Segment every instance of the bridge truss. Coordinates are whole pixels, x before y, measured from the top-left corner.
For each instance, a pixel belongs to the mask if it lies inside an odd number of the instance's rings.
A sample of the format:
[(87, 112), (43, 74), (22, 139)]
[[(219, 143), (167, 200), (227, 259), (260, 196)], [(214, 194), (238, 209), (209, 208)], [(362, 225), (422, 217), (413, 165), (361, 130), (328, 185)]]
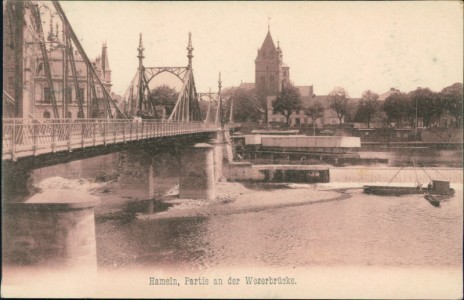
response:
[[(90, 103), (88, 104), (91, 108), (90, 112), (101, 112), (99, 101), (96, 90), (96, 86), (101, 90), (103, 95), (101, 103), (103, 106), (104, 116), (108, 118), (126, 118), (125, 114), (120, 110), (106, 89), (82, 46), (66, 16), (58, 0), (53, 0), (52, 2), (57, 12), (61, 19), (66, 38), (67, 48), (69, 55), (65, 55), (66, 60), (64, 65), (67, 65), (69, 60), (72, 70), (76, 92), (79, 93), (79, 87), (77, 79), (75, 57), (74, 59), (72, 43), (74, 44), (78, 52), (85, 62), (88, 72), (89, 97)], [(79, 100), (79, 109), (82, 113), (81, 116), (84, 117), (84, 113), (81, 109), (82, 105), (82, 100)], [(101, 117), (95, 114), (87, 117)], [(78, 94), (77, 99), (82, 99), (84, 98)]]
[[(6, 9), (4, 15), (6, 17), (7, 31), (11, 33), (11, 37), (14, 41), (11, 46), (15, 54), (15, 64), (19, 64), (28, 59), (24, 55), (22, 48), (36, 46), (37, 52), (34, 56), (43, 59), (33, 75), (39, 80), (43, 77), (49, 91), (47, 100), (51, 104), (52, 118), (59, 119), (68, 119), (70, 97), (72, 97), (68, 91), (68, 87), (74, 87), (78, 107), (77, 118), (126, 118), (111, 97), (94, 66), (83, 48), (59, 2), (55, 0), (51, 1), (52, 6), (46, 1), (15, 1), (11, 0), (6, 2)], [(15, 110), (15, 116), (21, 117), (22, 111), (23, 94), (20, 92), (13, 95)], [(46, 22), (41, 18), (47, 11), (50, 15), (50, 29), (46, 40), (42, 24)], [(63, 30), (63, 37), (58, 36), (58, 23), (56, 23), (56, 34), (53, 33), (53, 16), (58, 16)], [(61, 52), (59, 59), (62, 61), (62, 71), (52, 66), (52, 61), (57, 59), (52, 56), (57, 52)], [(22, 90), (22, 69), (17, 69), (14, 76), (17, 86)], [(77, 65), (83, 61), (86, 71), (79, 70)], [(26, 40), (23, 28), (29, 33), (30, 40)], [(61, 93), (61, 99), (58, 99), (57, 95)], [(83, 94), (86, 89), (87, 97)], [(87, 72), (86, 76), (80, 73)]]
[(130, 84), (128, 89), (124, 97), (124, 101), (126, 104), (125, 111), (127, 115), (132, 116), (139, 115), (145, 118), (153, 118), (157, 119), (162, 118), (157, 109), (161, 104), (159, 99), (156, 99), (149, 87), (151, 81), (161, 74), (166, 73), (174, 75), (182, 85), (174, 107), (171, 113), (167, 119), (169, 121), (179, 121), (183, 122), (196, 121), (203, 121), (199, 103), (199, 94), (196, 89), (192, 66), (193, 50), (190, 32), (187, 50), (188, 64), (186, 67), (146, 67), (143, 65), (144, 51), (142, 39), (142, 35), (140, 34), (139, 46), (138, 50), (139, 66), (138, 70)]

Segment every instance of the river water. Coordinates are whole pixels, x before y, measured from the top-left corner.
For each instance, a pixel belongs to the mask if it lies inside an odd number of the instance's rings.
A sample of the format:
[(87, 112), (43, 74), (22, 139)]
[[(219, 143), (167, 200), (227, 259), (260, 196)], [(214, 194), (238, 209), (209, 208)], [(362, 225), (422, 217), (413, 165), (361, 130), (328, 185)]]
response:
[[(338, 201), (272, 209), (258, 209), (237, 213), (212, 215), (208, 217), (187, 216), (182, 218), (167, 218), (159, 220), (132, 221), (114, 220), (97, 223), (97, 239), (100, 265), (112, 268), (123, 266), (153, 266), (157, 268), (176, 267), (201, 271), (206, 269), (250, 266), (280, 268), (340, 265), (380, 266), (459, 267), (462, 263), (462, 190), (457, 190), (457, 196), (437, 209), (419, 195), (399, 197), (382, 197), (363, 194), (360, 189), (349, 191), (352, 197)], [(300, 185), (301, 189), (314, 189), (311, 185)]]
[[(432, 270), (433, 275), (418, 284), (437, 279), (437, 272), (451, 270), (454, 287), (460, 294), (459, 286), (463, 252), (463, 208), (462, 183), (453, 183), (457, 195), (435, 208), (420, 195), (396, 197), (384, 197), (363, 194), (361, 188), (343, 190), (345, 196), (334, 201), (296, 205), (278, 205), (286, 199), (286, 191), (281, 189), (273, 191), (280, 193), (275, 206), (232, 211), (221, 210), (202, 216), (187, 211), (182, 217), (166, 217), (158, 219), (144, 220), (134, 218), (134, 212), (145, 212), (146, 208), (137, 193), (139, 187), (127, 188), (123, 191), (110, 185), (96, 193), (103, 199), (100, 206), (96, 208), (97, 267), (103, 272), (112, 272), (147, 269), (159, 272), (182, 271), (205, 274), (215, 270), (253, 268), (289, 271), (298, 269), (303, 271), (336, 268), (398, 268), (402, 270), (418, 270), (414, 276)], [(101, 171), (109, 173), (117, 169), (116, 154), (41, 170), (35, 173), (35, 183), (58, 174), (63, 177), (92, 179)], [(385, 152), (371, 151), (361, 155), (372, 157), (388, 157), (394, 166), (405, 164), (418, 155), (424, 166), (445, 167), (462, 167), (461, 151), (451, 150), (435, 150), (427, 152), (414, 153), (398, 150)], [(177, 184), (176, 158), (166, 154), (159, 154), (160, 167), (155, 169), (159, 193), (163, 194)], [(326, 184), (302, 184), (293, 188), (316, 191), (332, 190), (335, 197), (341, 193), (340, 189), (350, 185), (330, 183)], [(334, 295), (355, 297), (360, 294), (343, 293)], [(154, 210), (166, 210), (168, 206), (159, 204)], [(264, 189), (262, 194), (256, 194), (257, 198), (266, 196)], [(333, 272), (329, 272), (327, 281), (331, 281)], [(372, 294), (365, 294), (375, 298), (375, 287)], [(372, 271), (362, 274), (378, 274)], [(392, 277), (386, 274), (383, 279)], [(352, 275), (341, 276), (346, 279)]]

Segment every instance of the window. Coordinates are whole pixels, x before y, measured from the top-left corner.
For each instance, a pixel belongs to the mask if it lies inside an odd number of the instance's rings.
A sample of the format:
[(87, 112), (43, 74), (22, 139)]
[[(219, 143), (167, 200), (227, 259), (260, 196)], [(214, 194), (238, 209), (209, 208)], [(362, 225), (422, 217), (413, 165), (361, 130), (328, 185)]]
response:
[(13, 76), (11, 77), (9, 77), (8, 81), (8, 85), (9, 89), (14, 90), (15, 88), (15, 80)]
[(73, 98), (72, 97), (72, 89), (71, 87), (67, 87), (66, 90), (66, 102), (68, 103), (72, 103)]
[(261, 82), (264, 83), (265, 83), (265, 76), (263, 75), (261, 75)]
[(50, 88), (46, 87), (44, 87), (44, 94), (43, 101), (47, 103), (51, 103), (51, 93)]
[(71, 119), (72, 118), (72, 114), (69, 110), (66, 114), (66, 118)]
[(43, 118), (48, 118), (46, 119), (50, 118), (51, 115), (49, 111), (44, 111), (43, 116)]
[(270, 77), (270, 81), (273, 82), (274, 80), (274, 75), (271, 75)]
[(79, 88), (79, 95), (76, 97), (81, 97), (79, 98), (82, 103), (84, 102), (85, 89), (83, 88)]

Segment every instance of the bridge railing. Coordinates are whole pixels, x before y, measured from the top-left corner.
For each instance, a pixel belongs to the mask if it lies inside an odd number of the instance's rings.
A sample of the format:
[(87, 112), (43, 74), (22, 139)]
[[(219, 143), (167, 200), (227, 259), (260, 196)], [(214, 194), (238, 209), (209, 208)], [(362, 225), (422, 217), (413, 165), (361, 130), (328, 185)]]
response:
[(206, 124), (202, 122), (184, 122), (153, 120), (142, 120), (138, 121), (130, 120), (96, 119), (79, 119), (71, 120), (49, 119), (36, 120), (20, 119), (3, 119), (3, 140), (2, 159), (14, 159), (21, 157), (53, 152), (62, 151), (101, 145), (113, 144), (160, 137), (206, 132), (212, 132), (216, 130), (216, 126), (212, 124)]

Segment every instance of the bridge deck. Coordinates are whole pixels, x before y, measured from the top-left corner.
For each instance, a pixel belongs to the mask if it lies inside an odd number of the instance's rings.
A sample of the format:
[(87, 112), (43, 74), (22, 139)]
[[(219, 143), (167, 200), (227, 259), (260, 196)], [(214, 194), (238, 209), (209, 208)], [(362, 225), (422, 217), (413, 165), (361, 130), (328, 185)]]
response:
[(200, 122), (185, 122), (150, 120), (144, 120), (140, 122), (135, 122), (127, 120), (88, 119), (35, 121), (19, 119), (3, 119), (3, 139), (2, 160), (14, 160), (18, 158), (62, 151), (71, 151), (75, 149), (150, 139), (155, 138), (209, 132), (217, 131), (217, 125)]

